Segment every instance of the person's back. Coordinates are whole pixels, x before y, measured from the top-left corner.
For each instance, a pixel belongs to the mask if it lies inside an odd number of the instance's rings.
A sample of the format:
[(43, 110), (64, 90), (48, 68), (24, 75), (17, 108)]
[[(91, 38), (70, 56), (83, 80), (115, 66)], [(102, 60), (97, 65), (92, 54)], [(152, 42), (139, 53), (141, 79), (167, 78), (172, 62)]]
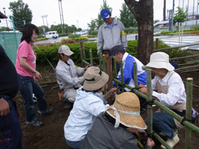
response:
[(123, 127), (119, 127), (116, 129), (114, 128), (114, 124), (110, 123), (107, 118), (106, 118), (104, 113), (101, 113), (96, 119), (94, 124), (91, 130), (89, 130), (87, 135), (81, 148), (82, 149), (127, 149), (130, 147), (132, 147), (134, 149), (139, 149), (138, 145), (137, 147), (137, 142), (135, 136), (128, 131), (124, 128)]

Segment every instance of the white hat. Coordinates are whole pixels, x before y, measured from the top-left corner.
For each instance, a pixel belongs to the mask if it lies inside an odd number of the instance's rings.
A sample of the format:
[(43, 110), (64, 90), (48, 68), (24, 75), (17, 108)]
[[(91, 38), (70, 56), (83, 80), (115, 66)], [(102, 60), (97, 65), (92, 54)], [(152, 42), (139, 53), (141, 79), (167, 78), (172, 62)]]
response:
[(150, 58), (150, 62), (145, 66), (152, 68), (160, 68), (158, 69), (164, 68), (168, 70), (169, 71), (173, 71), (174, 69), (174, 68), (169, 62), (169, 55), (163, 52), (156, 52), (152, 54), (151, 54)]
[(64, 45), (60, 46), (60, 48), (58, 49), (58, 53), (62, 53), (68, 56), (72, 55), (74, 52), (72, 52), (68, 46)]

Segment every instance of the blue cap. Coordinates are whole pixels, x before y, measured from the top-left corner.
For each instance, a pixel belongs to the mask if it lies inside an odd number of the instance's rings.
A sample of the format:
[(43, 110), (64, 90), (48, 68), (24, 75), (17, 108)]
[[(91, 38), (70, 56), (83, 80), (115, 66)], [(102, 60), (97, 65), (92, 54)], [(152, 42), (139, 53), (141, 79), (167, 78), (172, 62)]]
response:
[(110, 13), (111, 12), (107, 9), (102, 9), (100, 13), (102, 19), (108, 18)]

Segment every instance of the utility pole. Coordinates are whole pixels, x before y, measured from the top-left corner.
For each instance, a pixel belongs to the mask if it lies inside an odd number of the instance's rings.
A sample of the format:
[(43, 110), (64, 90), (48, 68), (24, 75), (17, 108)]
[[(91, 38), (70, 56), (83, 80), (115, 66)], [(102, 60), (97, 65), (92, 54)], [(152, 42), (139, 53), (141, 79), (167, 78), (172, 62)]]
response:
[(44, 18), (47, 18), (47, 15), (43, 15), (42, 17), (41, 15), (43, 22), (43, 32), (45, 39), (46, 37), (45, 29)]
[(62, 29), (62, 33), (66, 32), (64, 30), (64, 20), (63, 13), (62, 4), (62, 0), (58, 0), (59, 10), (60, 14), (60, 18)]
[[(3, 9), (4, 11), (5, 17), (6, 15), (5, 7)], [(8, 27), (7, 18), (6, 19), (6, 23), (8, 29)]]
[(166, 0), (164, 0), (164, 4), (163, 13), (163, 19), (165, 22), (166, 18), (166, 13), (165, 15), (166, 11)]

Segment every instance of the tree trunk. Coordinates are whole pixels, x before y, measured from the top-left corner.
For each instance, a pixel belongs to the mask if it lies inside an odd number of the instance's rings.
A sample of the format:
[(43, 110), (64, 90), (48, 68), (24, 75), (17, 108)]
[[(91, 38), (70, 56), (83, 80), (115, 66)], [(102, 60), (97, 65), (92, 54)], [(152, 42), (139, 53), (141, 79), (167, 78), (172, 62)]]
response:
[(137, 2), (134, 0), (125, 0), (125, 2), (129, 9), (134, 15), (138, 24), (138, 42), (137, 57), (144, 65), (148, 63), (149, 61), (150, 56), (153, 51), (153, 0), (139, 0), (139, 2)]

